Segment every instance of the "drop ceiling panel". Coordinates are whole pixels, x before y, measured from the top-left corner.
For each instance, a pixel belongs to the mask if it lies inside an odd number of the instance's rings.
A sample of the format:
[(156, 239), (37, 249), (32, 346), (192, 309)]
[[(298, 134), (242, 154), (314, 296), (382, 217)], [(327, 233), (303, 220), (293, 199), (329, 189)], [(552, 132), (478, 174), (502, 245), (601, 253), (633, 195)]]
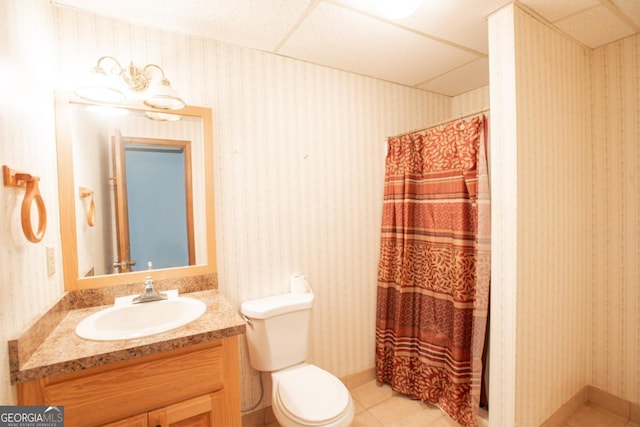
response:
[(573, 38), (581, 42), (591, 48), (595, 48), (634, 34), (636, 31), (621, 20), (609, 10), (601, 5), (597, 7), (589, 9), (578, 14), (575, 14), (554, 23), (560, 29)]
[(441, 76), (424, 83), (418, 86), (419, 88), (451, 96), (455, 96), (487, 85), (489, 80), (489, 62), (487, 58), (482, 58), (460, 67)]
[(599, 0), (520, 0), (519, 2), (534, 10), (548, 21), (553, 22), (587, 9), (601, 5)]
[(128, 22), (143, 25), (148, 27), (195, 35), (267, 51), (274, 49), (298, 21), (313, 0), (273, 0), (265, 1), (243, 0), (126, 0), (51, 0), (56, 4), (63, 5), (105, 16), (113, 17)]
[(622, 11), (636, 26), (637, 31), (640, 27), (640, 0), (612, 0), (612, 3)]
[(412, 86), (433, 78), (477, 58), (475, 55), (397, 27), (333, 4), (322, 2), (311, 13), (284, 44), (278, 53), (316, 63), (371, 76)]
[[(393, 21), (389, 21), (441, 39), (446, 40), (484, 54), (488, 54), (487, 16), (511, 1), (507, 0), (486, 0), (482, 1), (456, 0), (448, 0), (444, 1), (424, 1), (417, 11), (409, 17)], [(381, 17), (374, 4), (371, 0), (339, 0), (339, 2), (364, 12)]]

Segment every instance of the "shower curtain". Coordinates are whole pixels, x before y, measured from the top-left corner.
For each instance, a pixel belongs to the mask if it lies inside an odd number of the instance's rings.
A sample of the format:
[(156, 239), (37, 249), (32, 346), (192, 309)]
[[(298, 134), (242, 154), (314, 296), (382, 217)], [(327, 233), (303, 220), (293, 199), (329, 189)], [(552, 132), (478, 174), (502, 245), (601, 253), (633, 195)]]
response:
[(388, 152), (386, 160), (381, 248), (378, 275), (376, 329), (376, 373), (378, 381), (390, 384), (393, 390), (417, 399), (438, 405), (453, 418), (465, 426), (476, 426), (475, 417), (479, 405), (484, 341), (488, 307), (490, 265), (489, 254), (489, 189), (486, 154), (486, 118), (481, 115), (467, 120), (459, 120), (437, 127), (388, 139)]

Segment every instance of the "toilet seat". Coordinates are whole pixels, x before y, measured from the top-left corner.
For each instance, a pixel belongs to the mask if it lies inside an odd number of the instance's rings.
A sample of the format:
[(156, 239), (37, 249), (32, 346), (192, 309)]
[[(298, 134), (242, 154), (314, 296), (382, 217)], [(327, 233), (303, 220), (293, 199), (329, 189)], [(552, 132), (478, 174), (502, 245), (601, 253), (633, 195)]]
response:
[(303, 364), (275, 373), (277, 377), (277, 385), (274, 391), (274, 397), (280, 410), (290, 419), (297, 424), (309, 426), (315, 426), (328, 425), (344, 416), (352, 406), (350, 395), (344, 384), (331, 374), (313, 365)]

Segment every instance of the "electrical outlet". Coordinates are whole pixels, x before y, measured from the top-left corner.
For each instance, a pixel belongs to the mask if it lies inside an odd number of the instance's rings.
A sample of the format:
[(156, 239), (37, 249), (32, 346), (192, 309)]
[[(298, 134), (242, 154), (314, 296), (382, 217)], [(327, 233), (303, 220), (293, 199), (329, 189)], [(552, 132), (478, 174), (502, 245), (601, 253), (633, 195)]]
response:
[(46, 255), (47, 275), (49, 276), (53, 275), (56, 271), (55, 254), (55, 250), (53, 246), (47, 246), (46, 249)]

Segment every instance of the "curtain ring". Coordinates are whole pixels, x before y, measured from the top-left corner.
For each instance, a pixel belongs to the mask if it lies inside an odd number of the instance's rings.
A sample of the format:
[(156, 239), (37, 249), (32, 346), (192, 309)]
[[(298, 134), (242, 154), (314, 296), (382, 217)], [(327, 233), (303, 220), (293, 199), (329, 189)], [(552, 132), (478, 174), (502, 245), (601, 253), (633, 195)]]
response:
[[(33, 243), (38, 243), (43, 239), (46, 229), (46, 210), (44, 202), (39, 190), (38, 184), (39, 178), (26, 174), (17, 173), (15, 176), (17, 180), (26, 182), (26, 193), (21, 208), (21, 222), (23, 231), (27, 240)], [(37, 231), (34, 233), (31, 220), (31, 210), (34, 202), (36, 206), (38, 214), (38, 224)]]

